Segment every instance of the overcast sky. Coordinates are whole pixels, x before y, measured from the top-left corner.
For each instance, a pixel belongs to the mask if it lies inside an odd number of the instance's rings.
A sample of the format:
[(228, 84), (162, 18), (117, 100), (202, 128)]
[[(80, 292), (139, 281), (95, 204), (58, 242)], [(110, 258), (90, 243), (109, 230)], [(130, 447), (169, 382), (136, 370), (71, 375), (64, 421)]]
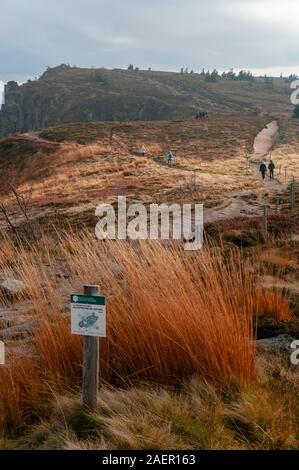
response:
[(299, 73), (299, 55), (298, 0), (23, 0), (1, 0), (0, 55), (0, 82), (15, 79), (20, 81), (37, 76), (48, 66), (53, 66), (63, 63), (80, 66), (128, 67), (129, 62), (142, 68), (177, 70), (183, 65), (197, 70), (216, 67), (221, 70), (232, 67), (249, 69), (259, 74)]

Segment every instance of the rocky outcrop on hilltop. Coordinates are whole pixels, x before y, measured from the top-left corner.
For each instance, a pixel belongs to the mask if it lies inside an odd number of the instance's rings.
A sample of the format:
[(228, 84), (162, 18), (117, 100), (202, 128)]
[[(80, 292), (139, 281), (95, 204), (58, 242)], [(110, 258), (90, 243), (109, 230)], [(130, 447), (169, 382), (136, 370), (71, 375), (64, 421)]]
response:
[(65, 123), (93, 121), (116, 121), (153, 120), (182, 118), (195, 113), (196, 105), (192, 103), (192, 99), (182, 93), (176, 96), (172, 89), (166, 86), (158, 87), (156, 83), (149, 84), (147, 80), (136, 80), (137, 76), (126, 71), (99, 71), (77, 69), (61, 66), (46, 72), (38, 80), (30, 81), (20, 86), (14, 81), (9, 82), (5, 85), (4, 100), (0, 113), (0, 138), (19, 133), (46, 128)]
[(23, 128), (23, 95), (17, 83), (18, 82), (10, 81), (5, 86), (4, 92), (5, 102), (2, 106), (0, 114), (0, 136), (2, 137), (11, 134), (20, 132)]
[(94, 121), (127, 121), (178, 120), (194, 117), (199, 110), (226, 113), (256, 113), (261, 109), (268, 111), (278, 111), (287, 107), (283, 87), (277, 88), (275, 100), (272, 99), (274, 91), (268, 92), (260, 81), (238, 83), (238, 93), (231, 93), (234, 85), (231, 80), (219, 79), (219, 83), (209, 84), (198, 74), (182, 74), (176, 73), (132, 70), (83, 69), (63, 65), (48, 69), (39, 79), (20, 85), (13, 81), (6, 83), (4, 95), (5, 102), (0, 111), (0, 138), (14, 134), (47, 128), (66, 123)]

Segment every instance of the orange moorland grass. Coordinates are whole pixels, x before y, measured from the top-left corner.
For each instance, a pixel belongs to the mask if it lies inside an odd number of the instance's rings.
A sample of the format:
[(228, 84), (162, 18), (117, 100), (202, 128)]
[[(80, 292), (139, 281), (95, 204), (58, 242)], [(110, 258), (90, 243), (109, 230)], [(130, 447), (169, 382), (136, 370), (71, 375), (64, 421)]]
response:
[(0, 406), (0, 433), (20, 432), (27, 425), (40, 418), (44, 413), (49, 403), (49, 397), (48, 392), (44, 387), (42, 373), (33, 359), (29, 357), (24, 357), (15, 359), (9, 357), (5, 359), (9, 365), (1, 367), (0, 376), (0, 391), (1, 395)]
[(290, 253), (285, 253), (284, 251), (283, 256), (279, 254), (274, 251), (268, 251), (270, 252), (266, 252), (259, 255), (258, 260), (264, 263), (277, 269), (285, 270), (287, 269), (294, 270), (298, 268), (298, 264), (297, 262)]
[[(101, 367), (104, 380), (113, 384), (127, 386), (139, 380), (171, 385), (178, 385), (196, 374), (221, 386), (233, 381), (241, 386), (255, 380), (255, 351), (253, 319), (256, 307), (255, 299), (257, 282), (253, 271), (239, 249), (228, 253), (219, 248), (207, 247), (200, 252), (186, 253), (181, 246), (173, 244), (163, 245), (159, 242), (98, 242), (89, 234), (78, 236), (73, 234), (60, 237), (56, 244), (44, 237), (30, 250), (20, 246), (14, 268), (27, 286), (27, 295), (32, 302), (39, 324), (32, 334), (32, 345), (34, 352), (30, 374), (19, 374), (20, 367), (26, 368), (28, 357), (15, 368), (13, 361), (9, 361), (5, 368), (0, 370), (0, 395), (11, 401), (5, 411), (0, 409), (0, 418), (14, 420), (14, 407), (19, 410), (19, 416), (35, 415), (39, 406), (35, 399), (38, 394), (35, 388), (42, 384), (45, 393), (50, 400), (54, 391), (62, 392), (80, 384), (81, 376), (82, 341), (80, 337), (71, 335), (69, 313), (69, 292), (81, 292), (83, 284), (99, 284), (108, 298), (107, 323), (107, 339), (101, 341)], [(22, 394), (14, 392), (20, 389), (32, 393), (33, 399), (23, 400)]]
[(13, 244), (11, 239), (5, 234), (4, 233), (0, 240), (0, 267), (8, 265), (15, 260), (16, 252), (14, 244)]
[(286, 321), (291, 320), (292, 314), (289, 303), (286, 298), (285, 300), (278, 291), (274, 290), (267, 289), (266, 291), (261, 290), (256, 292), (253, 299), (253, 311), (259, 316), (269, 316), (274, 319)]
[(68, 245), (72, 252), (71, 256), (65, 251), (65, 257), (73, 278), (78, 280), (81, 284), (96, 281), (108, 295), (109, 300), (108, 337), (105, 349), (107, 376), (125, 379), (139, 378), (167, 383), (178, 383), (196, 373), (219, 382), (234, 380), (242, 383), (251, 380), (254, 374), (254, 349), (252, 339), (252, 320), (248, 302), (244, 300), (250, 293), (252, 287), (249, 279), (245, 282), (245, 274), (238, 251), (226, 262), (220, 253), (209, 250), (189, 256), (179, 247), (173, 246), (166, 248), (159, 243), (139, 243), (129, 245), (125, 242), (99, 244), (88, 237), (83, 241), (84, 251), (80, 243), (69, 238)]

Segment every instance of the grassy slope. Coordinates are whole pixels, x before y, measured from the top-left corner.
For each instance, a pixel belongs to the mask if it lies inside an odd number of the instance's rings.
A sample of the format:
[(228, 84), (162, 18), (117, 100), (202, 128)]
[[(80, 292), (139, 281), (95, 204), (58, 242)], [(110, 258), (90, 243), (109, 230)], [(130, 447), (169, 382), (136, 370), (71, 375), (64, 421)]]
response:
[[(22, 136), (0, 141), (0, 169), (11, 168), (14, 172), (22, 193), (29, 198), (33, 217), (40, 217), (43, 213), (47, 218), (58, 215), (63, 223), (88, 221), (95, 226), (94, 207), (101, 202), (115, 202), (118, 195), (126, 194), (129, 200), (139, 200), (145, 203), (166, 201), (175, 202), (190, 201), (204, 202), (206, 208), (225, 203), (230, 192), (240, 190), (252, 191), (254, 208), (256, 195), (263, 196), (263, 185), (253, 174), (253, 169), (246, 175), (244, 156), (252, 151), (254, 137), (270, 118), (248, 116), (218, 115), (205, 120), (121, 123), (75, 123), (48, 129), (33, 137)], [(273, 154), (278, 170), (277, 175), (282, 184), (287, 184), (292, 175), (299, 176), (296, 142), (298, 131), (298, 122), (284, 117), (280, 119), (281, 127), (281, 140)], [(175, 157), (173, 170), (169, 171), (166, 164), (166, 153), (171, 148)], [(144, 143), (148, 151), (145, 158), (140, 157), (139, 150)], [(284, 170), (288, 167), (286, 181)]]
[[(176, 104), (179, 110), (175, 112), (179, 117), (180, 112), (187, 113), (180, 108), (180, 100), (183, 107), (202, 107), (210, 109), (208, 110), (244, 113), (249, 111), (284, 112), (291, 111), (289, 83), (279, 79), (274, 79), (274, 89), (268, 89), (263, 79), (256, 79), (253, 83), (245, 81), (233, 81), (220, 79), (215, 83), (206, 82), (203, 78), (196, 74), (190, 75), (183, 75), (178, 73), (145, 71), (134, 72), (122, 70), (63, 69), (58, 68), (46, 73), (42, 79), (30, 86), (32, 89), (37, 88), (42, 93), (62, 85), (73, 88), (73, 98), (69, 97), (73, 102), (70, 107), (79, 101), (78, 96), (84, 100), (88, 100), (90, 96), (96, 102), (97, 97), (103, 97), (115, 94), (115, 98), (129, 97), (134, 102), (133, 97), (141, 99), (145, 102), (150, 97), (170, 105)], [(138, 119), (132, 111), (128, 119)], [(94, 78), (97, 73), (100, 78), (99, 80)]]
[[(85, 123), (66, 125), (43, 131), (37, 139), (48, 139), (48, 141), (32, 139), (27, 137), (13, 138), (0, 142), (0, 167), (15, 169), (21, 192), (30, 197), (30, 204), (36, 216), (46, 211), (51, 214), (57, 209), (61, 215), (66, 215), (70, 219), (86, 212), (91, 218), (96, 205), (100, 202), (107, 201), (114, 202), (119, 194), (125, 194), (132, 200), (141, 200), (146, 203), (153, 201), (178, 201), (182, 199), (182, 188), (195, 172), (200, 190), (192, 195), (187, 192), (184, 197), (204, 201), (208, 204), (215, 204), (223, 199), (223, 191), (228, 191), (244, 184), (252, 185), (249, 180), (244, 181), (245, 154), (252, 148), (254, 137), (264, 123), (260, 118), (247, 116), (229, 116), (219, 115), (203, 121), (166, 122), (114, 123)], [(171, 148), (175, 156), (175, 166), (170, 172), (166, 164), (166, 153)], [(139, 151), (143, 143), (149, 151), (144, 159), (140, 157)], [(221, 186), (219, 179), (220, 174), (223, 178)], [(22, 172), (18, 170), (22, 162)]]
[(165, 72), (94, 69), (85, 69), (57, 67), (48, 71), (38, 80), (24, 84), (20, 89), (22, 93), (24, 131), (30, 129), (45, 128), (63, 123), (98, 120), (124, 121), (174, 119), (183, 119), (193, 117), (198, 110), (206, 110), (212, 113), (218, 112), (246, 114), (263, 112), (291, 114), (292, 108), (290, 101), (290, 85), (283, 79), (274, 79), (274, 89), (268, 89), (263, 78), (257, 78), (254, 82), (220, 79), (215, 83), (206, 82), (199, 74), (184, 75), (177, 73)]

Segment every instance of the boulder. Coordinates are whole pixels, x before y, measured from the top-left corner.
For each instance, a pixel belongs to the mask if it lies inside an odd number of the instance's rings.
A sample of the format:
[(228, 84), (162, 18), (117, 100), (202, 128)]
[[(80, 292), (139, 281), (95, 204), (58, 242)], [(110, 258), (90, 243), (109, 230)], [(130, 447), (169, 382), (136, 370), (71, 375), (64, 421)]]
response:
[(40, 323), (36, 320), (33, 320), (33, 321), (9, 327), (0, 331), (0, 340), (5, 341), (10, 340), (14, 340), (27, 339), (37, 327)]
[(8, 279), (2, 280), (0, 278), (0, 294), (4, 297), (10, 299), (17, 298), (15, 297), (20, 297), (26, 290), (26, 286), (22, 281), (10, 278), (6, 278)]
[(291, 344), (297, 339), (287, 334), (283, 334), (276, 337), (261, 339), (257, 341), (257, 345), (258, 349), (269, 352), (278, 353), (292, 353)]

